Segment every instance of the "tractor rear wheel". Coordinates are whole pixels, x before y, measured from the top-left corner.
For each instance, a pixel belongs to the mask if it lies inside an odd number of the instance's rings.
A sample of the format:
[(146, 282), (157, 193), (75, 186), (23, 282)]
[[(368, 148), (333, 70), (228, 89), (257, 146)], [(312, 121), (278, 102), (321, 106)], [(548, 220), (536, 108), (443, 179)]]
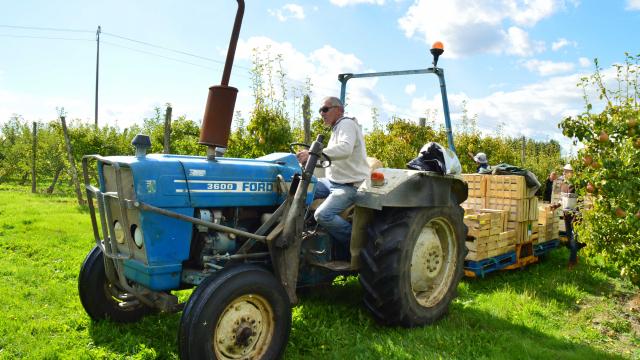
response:
[(275, 359), (281, 356), (287, 344), (291, 325), (291, 307), (287, 293), (278, 280), (268, 271), (257, 266), (245, 264), (226, 268), (204, 280), (196, 289), (189, 299), (182, 315), (178, 339), (181, 359)]
[(153, 310), (149, 307), (140, 303), (131, 302), (126, 303), (123, 299), (128, 299), (132, 297), (107, 280), (105, 270), (104, 255), (101, 249), (96, 245), (88, 254), (83, 263), (80, 271), (78, 285), (79, 294), (81, 302), (86, 312), (92, 319), (97, 321), (107, 319), (117, 322), (123, 323), (136, 322)]
[(457, 204), (450, 207), (424, 208), (386, 208), (377, 213), (369, 228), (369, 240), (367, 246), (361, 250), (361, 266), (360, 281), (365, 291), (364, 303), (378, 321), (387, 325), (398, 325), (407, 327), (418, 326), (434, 322), (447, 313), (450, 302), (455, 298), (457, 286), (463, 274), (463, 264), (465, 253), (465, 239), (466, 233), (463, 221), (463, 211)]

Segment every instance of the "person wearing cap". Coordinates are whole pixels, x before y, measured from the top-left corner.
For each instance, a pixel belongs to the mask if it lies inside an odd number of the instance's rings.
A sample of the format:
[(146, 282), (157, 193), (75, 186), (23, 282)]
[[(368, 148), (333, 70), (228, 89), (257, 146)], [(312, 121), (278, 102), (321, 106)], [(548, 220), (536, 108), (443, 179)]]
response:
[(473, 155), (473, 153), (469, 151), (468, 156), (475, 161), (477, 165), (477, 169), (476, 172), (480, 173), (482, 169), (486, 169), (489, 167), (486, 153), (480, 152), (475, 155)]
[[(331, 135), (327, 145), (322, 151), (331, 161), (331, 166), (326, 169), (326, 177), (318, 179), (314, 199), (327, 198), (316, 210), (314, 216), (318, 224), (328, 232), (336, 242), (337, 260), (349, 260), (349, 244), (351, 237), (352, 225), (340, 216), (343, 211), (354, 204), (357, 190), (361, 183), (370, 176), (364, 138), (361, 127), (355, 118), (344, 116), (344, 107), (340, 99), (333, 97), (325, 97), (319, 110), (326, 126), (331, 127)], [(296, 154), (300, 163), (305, 164), (308, 158), (308, 150), (302, 150)]]
[(565, 226), (565, 231), (568, 242), (568, 246), (570, 251), (568, 266), (569, 269), (573, 269), (577, 264), (577, 251), (586, 245), (586, 244), (577, 241), (573, 226), (578, 213), (577, 200), (577, 196), (574, 185), (571, 182), (574, 172), (573, 168), (570, 164), (566, 164), (563, 169), (562, 183), (560, 187), (560, 203), (553, 205), (553, 208), (562, 207)]

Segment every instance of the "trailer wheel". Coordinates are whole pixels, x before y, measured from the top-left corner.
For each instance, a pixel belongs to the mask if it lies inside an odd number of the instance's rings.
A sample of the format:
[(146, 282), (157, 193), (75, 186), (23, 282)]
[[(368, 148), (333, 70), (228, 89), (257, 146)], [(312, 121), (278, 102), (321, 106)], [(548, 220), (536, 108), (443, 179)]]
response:
[(377, 213), (369, 228), (369, 240), (367, 246), (361, 250), (361, 271), (359, 279), (365, 291), (364, 303), (378, 321), (387, 325), (398, 325), (407, 327), (418, 326), (434, 322), (447, 313), (449, 304), (456, 296), (457, 286), (463, 274), (463, 263), (466, 250), (465, 243), (466, 230), (463, 221), (463, 211), (457, 204), (450, 207), (426, 208), (386, 208)]
[(130, 298), (131, 296), (121, 290), (107, 279), (105, 272), (104, 254), (97, 245), (89, 252), (82, 265), (79, 276), (78, 285), (79, 294), (82, 305), (89, 316), (96, 321), (108, 319), (117, 322), (124, 323), (135, 322), (139, 320), (144, 316), (151, 312), (152, 308), (140, 303), (136, 304), (132, 302), (125, 303), (124, 299)]
[(254, 265), (239, 265), (224, 269), (204, 280), (195, 290), (188, 301), (182, 315), (178, 339), (181, 359), (275, 359), (280, 357), (287, 345), (291, 324), (291, 307), (287, 293), (277, 279), (269, 271)]

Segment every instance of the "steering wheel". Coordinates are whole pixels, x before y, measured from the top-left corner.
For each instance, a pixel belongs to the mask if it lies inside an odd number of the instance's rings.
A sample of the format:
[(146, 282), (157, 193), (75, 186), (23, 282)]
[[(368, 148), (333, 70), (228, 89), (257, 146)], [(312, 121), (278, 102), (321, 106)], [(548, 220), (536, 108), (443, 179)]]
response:
[[(330, 167), (332, 162), (330, 158), (326, 154), (322, 153), (319, 159), (318, 167), (322, 168), (326, 168)], [(310, 145), (303, 143), (291, 143), (289, 146), (291, 153), (295, 154), (297, 153), (296, 148), (297, 147), (302, 147), (308, 150), (310, 149)]]

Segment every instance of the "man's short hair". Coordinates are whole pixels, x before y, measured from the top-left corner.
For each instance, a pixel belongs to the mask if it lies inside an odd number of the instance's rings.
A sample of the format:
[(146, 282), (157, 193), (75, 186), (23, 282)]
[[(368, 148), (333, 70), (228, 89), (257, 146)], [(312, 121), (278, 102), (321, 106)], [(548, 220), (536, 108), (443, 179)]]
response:
[(321, 101), (324, 103), (328, 101), (330, 106), (337, 106), (341, 108), (344, 108), (344, 106), (342, 102), (339, 98), (331, 96), (330, 97), (326, 97)]

